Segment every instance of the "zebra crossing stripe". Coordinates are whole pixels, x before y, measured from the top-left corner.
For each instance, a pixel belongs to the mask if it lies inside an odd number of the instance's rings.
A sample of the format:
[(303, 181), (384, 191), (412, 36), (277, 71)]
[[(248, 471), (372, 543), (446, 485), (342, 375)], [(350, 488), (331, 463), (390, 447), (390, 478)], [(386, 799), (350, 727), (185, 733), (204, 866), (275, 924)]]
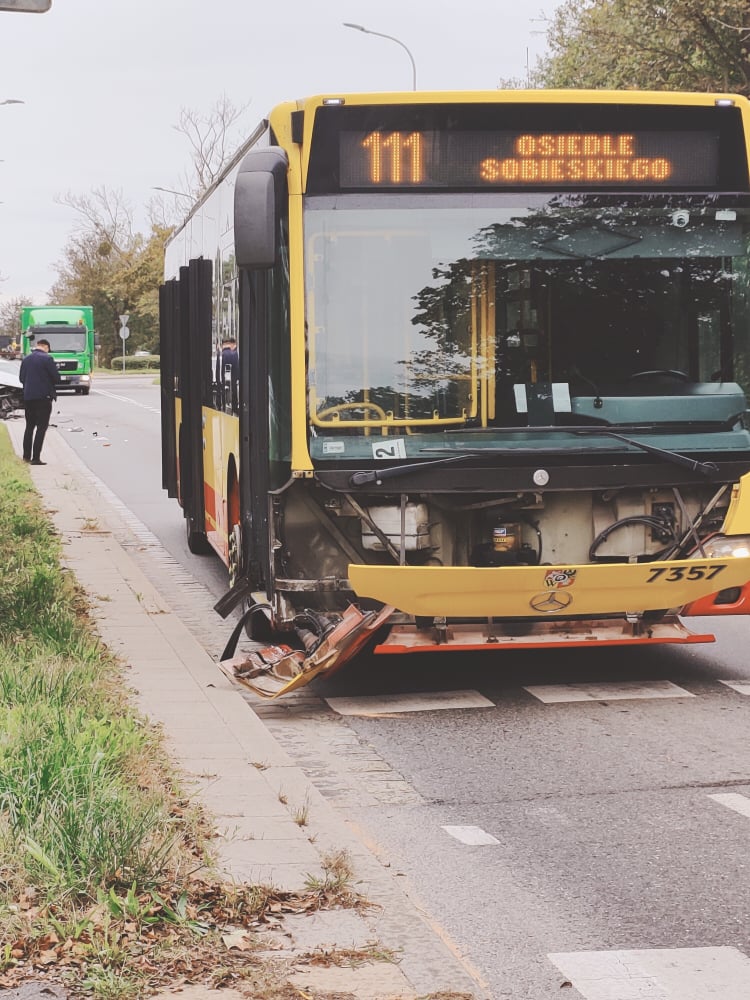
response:
[(710, 947), (704, 948), (574, 952), (549, 954), (550, 959), (585, 1000), (746, 1000), (750, 995), (750, 959), (734, 947)]
[(332, 697), (325, 699), (331, 709), (341, 715), (356, 716), (374, 716), (400, 713), (483, 708), (494, 708), (494, 703), (476, 691), (470, 690), (461, 691), (438, 691), (413, 694), (385, 694), (373, 696), (345, 697)]
[(612, 701), (619, 700), (677, 698), (695, 697), (693, 694), (669, 681), (662, 680), (648, 682), (630, 681), (527, 686), (525, 690), (539, 700), (546, 704), (589, 701)]
[(496, 845), (500, 843), (496, 838), (479, 827), (473, 826), (443, 826), (442, 829), (452, 837), (467, 845), (474, 846), (483, 846)]
[(708, 797), (730, 809), (746, 817), (750, 817), (750, 798), (739, 793), (716, 793), (708, 795)]
[(729, 687), (738, 693), (744, 695), (750, 695), (750, 681), (734, 680), (720, 680), (720, 683)]

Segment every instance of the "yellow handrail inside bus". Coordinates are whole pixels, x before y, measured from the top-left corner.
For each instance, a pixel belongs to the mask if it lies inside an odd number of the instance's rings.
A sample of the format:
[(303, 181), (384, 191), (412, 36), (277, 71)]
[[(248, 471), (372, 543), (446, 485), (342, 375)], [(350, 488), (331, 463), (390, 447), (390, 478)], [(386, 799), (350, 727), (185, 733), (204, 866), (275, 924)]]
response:
[[(327, 407), (321, 411), (317, 411), (318, 402), (314, 388), (311, 386), (309, 393), (310, 421), (313, 426), (324, 428), (347, 428), (352, 427), (381, 429), (385, 435), (390, 427), (408, 428), (415, 426), (452, 425), (464, 424), (469, 417), (464, 408), (460, 416), (447, 418), (440, 416), (439, 411), (435, 410), (432, 416), (427, 418), (396, 418), (392, 411), (385, 411), (379, 405), (369, 402), (349, 402)], [(383, 414), (378, 419), (358, 418), (341, 421), (339, 410), (353, 411), (358, 409), (370, 409), (379, 411)], [(321, 419), (329, 414), (331, 419)]]
[[(420, 373), (418, 379), (428, 382), (450, 380), (454, 382), (469, 382), (468, 399), (470, 406), (461, 408), (460, 415), (447, 417), (434, 410), (431, 417), (395, 417), (393, 411), (388, 411), (366, 399), (335, 404), (318, 411), (319, 402), (314, 385), (309, 385), (308, 400), (310, 425), (321, 428), (343, 427), (340, 411), (372, 410), (378, 418), (356, 417), (347, 418), (345, 423), (348, 428), (379, 429), (387, 436), (389, 428), (404, 428), (437, 426), (457, 426), (480, 417), (481, 425), (486, 427), (495, 415), (495, 263), (476, 261), (471, 265), (471, 287), (469, 299), (470, 356), (468, 374), (453, 372)], [(308, 372), (315, 371), (317, 365), (316, 342), (322, 331), (316, 321), (314, 292), (311, 287), (308, 293)], [(319, 233), (309, 241), (307, 260), (316, 261), (315, 243), (322, 238)], [(408, 412), (410, 393), (408, 388), (402, 394)], [(409, 362), (405, 362), (410, 387), (412, 381)], [(363, 357), (364, 368), (363, 377), (366, 383), (366, 353)]]

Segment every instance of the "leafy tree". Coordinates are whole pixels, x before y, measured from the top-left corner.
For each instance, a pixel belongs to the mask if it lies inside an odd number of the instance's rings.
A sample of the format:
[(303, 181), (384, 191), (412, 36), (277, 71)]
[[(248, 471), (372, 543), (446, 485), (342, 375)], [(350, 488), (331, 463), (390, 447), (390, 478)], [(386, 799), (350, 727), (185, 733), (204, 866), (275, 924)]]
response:
[(159, 287), (163, 280), (165, 244), (172, 231), (173, 227), (152, 221), (150, 230), (126, 270), (123, 277), (129, 291), (127, 312), (132, 315), (128, 322), (135, 338), (133, 348), (146, 349), (153, 353), (159, 353)]
[(546, 87), (720, 91), (750, 95), (750, 11), (747, 0), (566, 0), (549, 22), (547, 37), (550, 54), (538, 64), (540, 82)]
[(100, 345), (100, 363), (107, 365), (121, 349), (119, 316), (126, 313), (130, 316), (128, 325), (132, 335), (127, 348), (153, 350), (158, 343), (158, 288), (162, 277), (164, 243), (171, 229), (154, 224), (148, 236), (134, 232), (131, 209), (121, 193), (97, 187), (88, 196), (68, 195), (59, 200), (77, 210), (78, 223), (64, 250), (62, 261), (57, 264), (58, 278), (50, 293), (51, 301), (60, 304), (92, 304)]

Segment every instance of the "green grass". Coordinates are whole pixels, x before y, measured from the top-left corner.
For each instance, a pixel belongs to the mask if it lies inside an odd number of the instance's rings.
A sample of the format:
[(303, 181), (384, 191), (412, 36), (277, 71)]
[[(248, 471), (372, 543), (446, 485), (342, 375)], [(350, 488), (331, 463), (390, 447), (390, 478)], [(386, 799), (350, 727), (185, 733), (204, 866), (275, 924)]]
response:
[(119, 670), (91, 631), (83, 600), (72, 580), (60, 569), (60, 544), (31, 487), (26, 471), (12, 452), (5, 432), (0, 437), (0, 563), (6, 568), (0, 595), (0, 619), (3, 623), (0, 656), (0, 866), (16, 868), (16, 876), (48, 897), (95, 897), (100, 887), (136, 883), (140, 885), (159, 884), (177, 846), (169, 798), (158, 785), (149, 792), (138, 787), (137, 774), (154, 772), (155, 744), (149, 729), (130, 711), (112, 680)]
[[(107, 719), (93, 714), (89, 705), (59, 705), (59, 692), (54, 689), (51, 703), (35, 700), (13, 706), (3, 705), (0, 716), (4, 736), (0, 757), (0, 805), (8, 846), (19, 864), (25, 881), (52, 895), (92, 896), (101, 885), (121, 885), (135, 880), (141, 886), (160, 883), (175, 842), (166, 802), (159, 793), (144, 794), (136, 785), (133, 762), (145, 752), (142, 733), (131, 718)], [(68, 671), (61, 669), (62, 689), (71, 690)]]
[(198, 815), (180, 806), (157, 734), (127, 703), (117, 663), (96, 637), (89, 620), (87, 603), (73, 580), (60, 567), (61, 544), (41, 507), (25, 467), (13, 453), (5, 429), (0, 426), (0, 563), (4, 568), (0, 599), (0, 880), (0, 942), (22, 942), (19, 949), (0, 948), (0, 979), (33, 959), (56, 925), (75, 926), (93, 996), (140, 996), (140, 978), (133, 955), (121, 946), (122, 929), (132, 917), (110, 913), (105, 936), (100, 921), (84, 920), (76, 925), (76, 914), (122, 896), (149, 900), (155, 924), (174, 924), (174, 899), (183, 899), (188, 870), (202, 867), (202, 855), (195, 837)]

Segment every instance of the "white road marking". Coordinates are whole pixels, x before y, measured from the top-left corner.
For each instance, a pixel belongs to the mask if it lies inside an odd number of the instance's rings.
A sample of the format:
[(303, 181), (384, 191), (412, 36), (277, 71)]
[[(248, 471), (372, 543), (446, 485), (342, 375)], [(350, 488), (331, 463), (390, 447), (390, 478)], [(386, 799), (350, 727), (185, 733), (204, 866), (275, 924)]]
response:
[(359, 716), (374, 716), (400, 713), (455, 709), (466, 709), (494, 707), (494, 703), (472, 689), (462, 691), (432, 692), (413, 694), (400, 694), (354, 697), (335, 697), (325, 699), (329, 706), (340, 715)]
[(92, 392), (139, 407), (153, 413), (160, 414), (160, 409), (150, 406), (127, 397), (98, 388), (92, 388)]
[(750, 995), (750, 959), (737, 949), (730, 947), (589, 952), (552, 954), (548, 956), (585, 1000), (746, 1000)]
[(722, 680), (719, 682), (731, 688), (742, 695), (750, 695), (750, 681), (738, 681)]
[(545, 704), (591, 701), (606, 701), (640, 699), (652, 699), (696, 697), (689, 692), (668, 681), (655, 681), (649, 682), (625, 681), (594, 684), (584, 683), (577, 684), (529, 686), (524, 689)]
[(708, 795), (708, 797), (744, 816), (750, 817), (750, 798), (739, 793), (717, 793)]
[(472, 846), (496, 845), (501, 842), (480, 828), (475, 826), (443, 826), (442, 828), (451, 836), (463, 843)]

